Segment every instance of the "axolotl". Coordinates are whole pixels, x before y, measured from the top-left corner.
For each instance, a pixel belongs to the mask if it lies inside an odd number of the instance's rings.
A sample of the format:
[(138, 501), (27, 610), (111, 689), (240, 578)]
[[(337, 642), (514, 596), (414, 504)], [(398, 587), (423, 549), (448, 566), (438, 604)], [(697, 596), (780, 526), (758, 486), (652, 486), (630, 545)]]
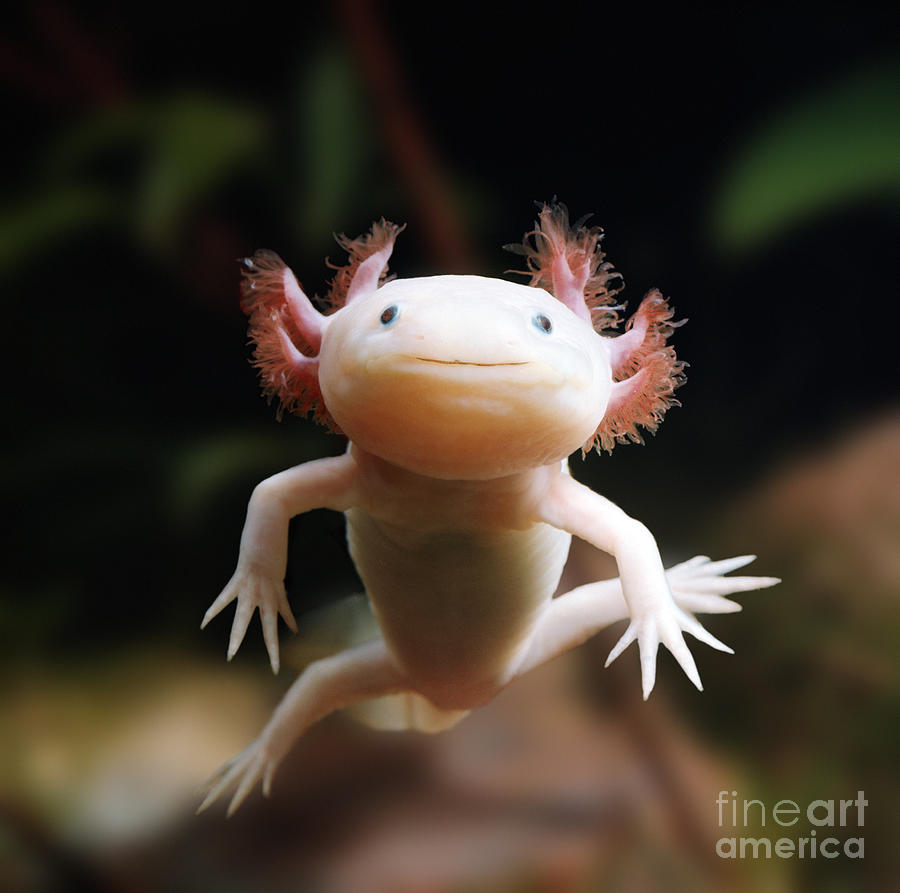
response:
[[(387, 265), (399, 227), (382, 220), (359, 239), (338, 238), (350, 259), (334, 276), (327, 311), (319, 312), (280, 257), (264, 250), (245, 260), (242, 294), (264, 390), (290, 411), (313, 416), (350, 440), (344, 455), (307, 462), (260, 482), (250, 498), (235, 574), (206, 613), (202, 626), (237, 599), (227, 658), (234, 656), (257, 608), (273, 672), (279, 669), (278, 616), (298, 631), (285, 591), (289, 518), (322, 506), (344, 513), (350, 554), (365, 588), (379, 631), (372, 639), (309, 665), (291, 686), (259, 737), (212, 776), (202, 810), (234, 784), (230, 815), (260, 780), (268, 795), (276, 768), (298, 737), (320, 718), (340, 708), (391, 695), (406, 698), (408, 724), (430, 732), (448, 727), (538, 665), (578, 645), (614, 621), (630, 620), (606, 664), (637, 640), (645, 699), (654, 687), (657, 645), (665, 644), (698, 690), (702, 684), (683, 632), (721, 651), (732, 651), (697, 622), (694, 612), (725, 613), (741, 609), (726, 594), (773, 585), (777, 578), (722, 576), (754, 559), (746, 556), (714, 562), (701, 555), (665, 572), (655, 539), (644, 525), (569, 475), (569, 454), (642, 441), (640, 428), (655, 430), (684, 375), (668, 339), (677, 324), (666, 300), (654, 289), (618, 333), (620, 306), (612, 304), (620, 279), (600, 250), (601, 229), (570, 221), (564, 205), (543, 205), (536, 226), (515, 249), (525, 257), (529, 284), (466, 274), (388, 280)], [(554, 597), (574, 534), (615, 557), (620, 576)]]

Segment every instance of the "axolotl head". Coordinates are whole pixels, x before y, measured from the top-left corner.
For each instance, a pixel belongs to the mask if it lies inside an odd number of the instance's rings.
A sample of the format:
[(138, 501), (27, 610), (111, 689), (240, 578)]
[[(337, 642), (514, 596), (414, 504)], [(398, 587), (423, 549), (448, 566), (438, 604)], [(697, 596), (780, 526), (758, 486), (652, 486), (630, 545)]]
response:
[(544, 208), (532, 243), (524, 243), (533, 284), (527, 285), (487, 277), (450, 275), (383, 281), (397, 228), (382, 221), (363, 239), (342, 242), (350, 253), (350, 263), (339, 271), (332, 288), (333, 313), (320, 314), (305, 297), (289, 269), (270, 253), (259, 254), (247, 263), (244, 297), (264, 386), (291, 411), (312, 412), (364, 450), (411, 471), (444, 479), (481, 479), (499, 477), (560, 460), (580, 448), (611, 447), (616, 441), (639, 440), (636, 424), (654, 428), (680, 380), (680, 365), (664, 342), (672, 327), (671, 312), (657, 292), (648, 296), (622, 336), (613, 339), (597, 331), (616, 322), (616, 308), (609, 307), (611, 270), (599, 250), (599, 231), (569, 227), (564, 207)]
[(361, 448), (413, 471), (435, 477), (466, 479), (494, 477), (559, 460), (580, 447), (593, 435), (604, 416), (613, 383), (608, 350), (593, 329), (542, 289), (479, 276), (439, 276), (392, 281), (330, 316), (320, 351), (319, 381), (326, 406), (341, 429)]

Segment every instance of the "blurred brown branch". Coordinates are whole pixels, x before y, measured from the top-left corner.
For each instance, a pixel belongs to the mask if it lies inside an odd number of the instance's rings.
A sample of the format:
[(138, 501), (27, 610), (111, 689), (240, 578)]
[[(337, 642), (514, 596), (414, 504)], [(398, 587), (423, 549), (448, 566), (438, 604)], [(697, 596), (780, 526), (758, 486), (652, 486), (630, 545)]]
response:
[(58, 3), (44, 2), (30, 7), (34, 24), (53, 61), (44, 63), (38, 61), (36, 47), (9, 40), (0, 40), (0, 78), (39, 101), (60, 105), (83, 103), (90, 105), (110, 105), (125, 100), (130, 93), (111, 51), (91, 30), (82, 26), (70, 9)]
[(338, 4), (340, 21), (359, 66), (361, 77), (371, 95), (382, 126), (388, 151), (401, 181), (414, 207), (418, 226), (422, 229), (429, 253), (445, 272), (464, 272), (474, 269), (473, 253), (436, 153), (406, 88), (402, 71), (375, 4), (367, 0), (341, 0)]

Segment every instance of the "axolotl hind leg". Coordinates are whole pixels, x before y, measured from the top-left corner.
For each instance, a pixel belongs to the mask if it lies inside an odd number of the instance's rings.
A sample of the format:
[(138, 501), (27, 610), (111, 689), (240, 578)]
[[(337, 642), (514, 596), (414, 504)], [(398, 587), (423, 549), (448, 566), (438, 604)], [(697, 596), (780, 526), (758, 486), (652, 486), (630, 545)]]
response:
[(316, 662), (306, 668), (292, 685), (257, 739), (220, 768), (204, 786), (205, 797), (197, 812), (204, 810), (233, 785), (237, 787), (228, 810), (229, 816), (237, 809), (260, 779), (268, 796), (274, 774), (279, 764), (299, 737), (315, 722), (334, 711), (367, 700), (409, 690), (409, 686), (404, 674), (397, 666), (383, 641), (379, 638)]
[[(197, 812), (204, 810), (234, 785), (236, 789), (227, 812), (231, 816), (260, 780), (265, 794), (269, 793), (276, 768), (299, 737), (317, 721), (335, 710), (391, 695), (404, 694), (420, 699), (409, 680), (397, 665), (380, 637), (311, 664), (295, 681), (258, 738), (219, 769), (204, 786), (205, 797)], [(582, 643), (604, 627), (629, 617), (619, 578), (581, 586), (553, 600), (539, 620), (528, 645), (509, 682), (550, 659)], [(777, 578), (750, 576), (728, 577), (724, 575), (753, 561), (755, 556), (743, 556), (714, 562), (704, 556), (699, 556), (666, 570), (666, 579), (676, 604), (686, 613), (731, 613), (741, 610), (741, 606), (725, 597), (734, 593), (765, 588), (780, 582)], [(442, 716), (456, 721), (464, 713)], [(443, 728), (453, 723), (444, 721)]]
[[(560, 654), (579, 645), (607, 626), (630, 617), (619, 577), (578, 587), (554, 599), (540, 619), (515, 676), (519, 676)], [(667, 570), (665, 576), (675, 602), (681, 610), (688, 613), (732, 613), (742, 610), (741, 605), (725, 597), (734, 593), (770, 587), (780, 582), (779, 578), (756, 576), (727, 577), (723, 575), (753, 562), (756, 556), (748, 555), (713, 562), (707, 556), (697, 556)]]

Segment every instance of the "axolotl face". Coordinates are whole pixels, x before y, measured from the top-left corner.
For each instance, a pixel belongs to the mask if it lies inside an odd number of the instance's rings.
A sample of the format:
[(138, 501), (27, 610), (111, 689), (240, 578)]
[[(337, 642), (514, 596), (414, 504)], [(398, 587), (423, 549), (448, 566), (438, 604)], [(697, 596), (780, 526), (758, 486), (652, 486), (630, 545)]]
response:
[(358, 297), (328, 318), (319, 355), (319, 382), (325, 403), (340, 428), (362, 449), (416, 473), (444, 479), (483, 479), (502, 476), (561, 460), (590, 440), (602, 419), (611, 395), (612, 375), (606, 343), (589, 324), (544, 290), (483, 276), (446, 276), (392, 280), (368, 295)]

